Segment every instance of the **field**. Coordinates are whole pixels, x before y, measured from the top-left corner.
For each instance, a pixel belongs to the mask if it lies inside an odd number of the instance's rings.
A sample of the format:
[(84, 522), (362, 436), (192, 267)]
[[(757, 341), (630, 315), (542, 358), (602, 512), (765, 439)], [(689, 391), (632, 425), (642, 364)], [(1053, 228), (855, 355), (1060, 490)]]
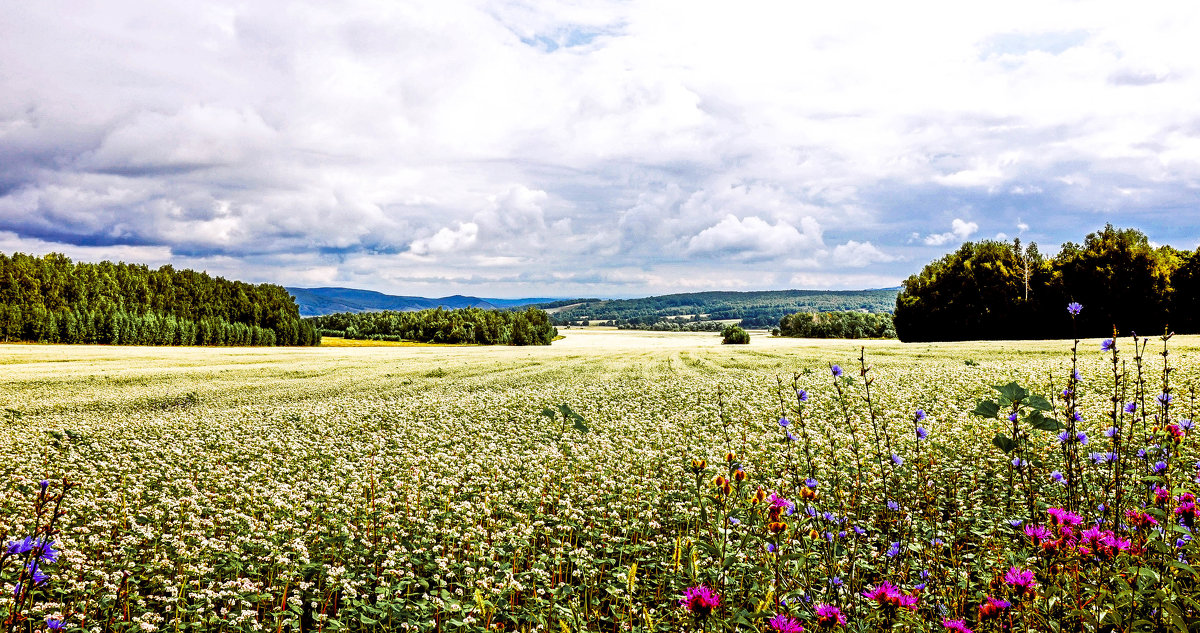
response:
[[(47, 618), (65, 620), (67, 630), (721, 631), (874, 630), (999, 630), (1196, 631), (1200, 613), (1186, 493), (1195, 489), (1197, 453), (1189, 422), (1200, 365), (1200, 336), (1170, 340), (1169, 405), (1158, 404), (1164, 385), (1162, 342), (1154, 338), (1144, 353), (1140, 392), (1132, 339), (1119, 339), (1121, 380), (1114, 388), (1113, 357), (1096, 339), (1080, 342), (1076, 383), (1070, 341), (919, 344), (781, 339), (755, 333), (749, 346), (722, 346), (718, 335), (570, 329), (550, 347), (456, 347), (187, 348), (0, 345), (0, 535), (11, 553), (0, 559), (0, 619), (19, 606), (16, 630), (41, 630)], [(20, 540), (46, 522), (61, 495), (53, 550), (20, 551)], [(19, 560), (37, 560), (47, 580), (32, 586)], [(991, 418), (971, 414), (985, 398), (1000, 399)], [(991, 388), (1014, 381), (1039, 397)], [(865, 348), (869, 383), (860, 375), (859, 350)]]

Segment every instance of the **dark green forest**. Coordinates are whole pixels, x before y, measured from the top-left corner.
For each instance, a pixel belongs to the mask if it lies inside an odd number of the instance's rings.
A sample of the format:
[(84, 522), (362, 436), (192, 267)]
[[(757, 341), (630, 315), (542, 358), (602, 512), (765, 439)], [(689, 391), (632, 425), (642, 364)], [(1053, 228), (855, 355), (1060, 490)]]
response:
[(586, 320), (592, 322), (607, 322), (626, 329), (690, 329), (683, 326), (688, 322), (698, 322), (739, 319), (743, 328), (774, 328), (783, 316), (799, 312), (826, 312), (847, 311), (890, 312), (895, 304), (897, 290), (831, 291), (785, 290), (748, 292), (719, 291), (665, 295), (634, 299), (616, 300), (583, 299), (570, 301), (558, 301), (553, 304), (537, 304), (538, 308), (557, 309), (550, 317), (555, 325), (581, 324)]
[(816, 338), (896, 338), (892, 315), (886, 313), (834, 312), (819, 313), (803, 312), (785, 316), (779, 322), (779, 335), (789, 337)]
[(0, 342), (95, 343), (130, 345), (319, 345), (320, 339), (313, 327), (300, 319), (294, 299), (280, 286), (232, 281), (190, 270), (176, 270), (168, 264), (155, 270), (143, 265), (110, 262), (76, 263), (59, 253), (39, 257), (18, 253), (10, 257), (0, 253)]
[[(1169, 330), (1181, 333), (1200, 332), (1200, 255), (1168, 246), (1151, 246), (1146, 235), (1135, 229), (1115, 229), (1111, 224), (1085, 238), (1083, 244), (1065, 243), (1054, 257), (1042, 257), (1035, 243), (988, 241), (964, 243), (957, 251), (927, 265), (920, 273), (907, 278), (897, 299), (894, 315), (896, 333), (902, 341), (931, 341), (993, 339), (1028, 339), (1113, 336), (1114, 330), (1120, 335), (1158, 336)], [(1073, 320), (1065, 307), (1073, 301), (1084, 306)]]
[(304, 319), (322, 335), (356, 339), (492, 345), (549, 345), (558, 333), (545, 311), (533, 308), (509, 311), (468, 308), (447, 310), (440, 308), (417, 311), (391, 311), (332, 314)]

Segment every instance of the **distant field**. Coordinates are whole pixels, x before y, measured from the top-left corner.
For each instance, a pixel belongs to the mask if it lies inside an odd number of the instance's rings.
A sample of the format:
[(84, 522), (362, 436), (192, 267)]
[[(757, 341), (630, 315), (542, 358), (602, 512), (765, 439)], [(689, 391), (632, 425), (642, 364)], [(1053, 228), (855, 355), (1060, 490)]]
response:
[[(408, 624), (411, 630), (529, 630), (531, 622), (552, 630), (613, 630), (635, 621), (640, 630), (678, 631), (692, 620), (677, 602), (687, 585), (724, 583), (723, 622), (744, 618), (763, 629), (778, 597), (811, 592), (864, 623), (877, 616), (856, 592), (883, 577), (910, 588), (923, 568), (936, 573), (917, 613), (933, 623), (935, 604), (970, 615), (998, 564), (994, 557), (946, 558), (918, 545), (932, 538), (996, 539), (1022, 511), (1004, 506), (1005, 457), (988, 443), (999, 426), (968, 415), (990, 386), (1015, 380), (1049, 397), (1070, 373), (1070, 341), (903, 344), (898, 342), (788, 339), (754, 332), (747, 346), (725, 346), (714, 333), (659, 333), (598, 328), (559, 329), (564, 338), (547, 347), (334, 346), (314, 348), (190, 348), (0, 345), (0, 537), (15, 538), (30, 529), (29, 503), (41, 478), (80, 482), (65, 498), (60, 562), (45, 566), (53, 579), (36, 617), (70, 611), (75, 619), (128, 613), (133, 626), (170, 631), (176, 621), (204, 630), (288, 629), (327, 618), (359, 631)], [(744, 514), (724, 568), (709, 547), (724, 530), (701, 523), (690, 460), (706, 458), (705, 491), (731, 449), (751, 477), (745, 486), (798, 495), (791, 473), (803, 454), (781, 443), (781, 403), (794, 416), (793, 377), (810, 397), (805, 403), (823, 494), (818, 506), (868, 526), (861, 554), (796, 568), (767, 595), (768, 559), (753, 514)], [(908, 468), (925, 462), (910, 430), (915, 409), (929, 412), (924, 425), (937, 443), (956, 452), (931, 468), (939, 500), (959, 508), (952, 522), (918, 520), (918, 489), (899, 497), (913, 516), (901, 535), (835, 496), (828, 440), (845, 450), (851, 440), (828, 367), (834, 362), (855, 376), (861, 347), (872, 368), (874, 402)], [(1095, 339), (1081, 342), (1082, 425), (1102, 445), (1111, 369)], [(1200, 336), (1174, 338), (1170, 354), (1177, 405), (1190, 416), (1191, 387), (1200, 377)], [(847, 385), (851, 420), (868, 443), (870, 422), (858, 381)], [(540, 411), (566, 404), (586, 420), (587, 434), (548, 421)], [(895, 539), (915, 543), (900, 566), (880, 554)], [(809, 586), (809, 574), (839, 574), (853, 589)], [(1151, 381), (1161, 381), (1160, 346), (1145, 355)], [(787, 547), (826, 553), (798, 530)], [(868, 469), (876, 468), (874, 449), (862, 444)], [(1179, 460), (1183, 483), (1191, 462)], [(812, 622), (802, 605), (791, 612)]]

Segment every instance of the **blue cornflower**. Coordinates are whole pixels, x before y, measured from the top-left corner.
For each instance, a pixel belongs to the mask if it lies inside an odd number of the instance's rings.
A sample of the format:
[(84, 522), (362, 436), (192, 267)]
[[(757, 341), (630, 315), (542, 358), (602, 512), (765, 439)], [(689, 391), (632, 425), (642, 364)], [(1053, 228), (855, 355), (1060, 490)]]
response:
[(776, 545), (773, 543), (768, 543), (766, 546), (767, 551), (770, 553), (774, 553), (776, 550)]
[(922, 409), (918, 409), (914, 414), (915, 421), (922, 421), (926, 419), (926, 413)]
[(1158, 402), (1164, 405), (1172, 403), (1173, 397), (1168, 393), (1164, 393), (1157, 396)]
[(852, 529), (856, 534), (857, 535), (861, 536), (866, 534), (866, 530), (857, 525), (853, 525)]
[(740, 520), (734, 517), (729, 517), (728, 522), (729, 520), (729, 524), (735, 526), (740, 524), (741, 522)]
[(1083, 377), (1077, 369), (1073, 370), (1073, 374), (1072, 375), (1073, 379), (1077, 382), (1083, 381)]
[(1136, 452), (1137, 457), (1144, 459), (1147, 457), (1147, 453), (1145, 449), (1140, 449)]
[(1010, 413), (1007, 417), (1010, 422), (1016, 422), (1018, 417), (1017, 412), (1012, 412), (1014, 413)]
[(900, 542), (892, 542), (886, 554), (889, 558), (893, 558), (900, 553)]
[(842, 377), (843, 372), (839, 365), (834, 364), (831, 368), (831, 372), (834, 377)]
[(1105, 436), (1109, 438), (1114, 438), (1119, 434), (1119, 430), (1115, 427), (1111, 427), (1104, 431)]
[(35, 542), (33, 537), (27, 537), (22, 541), (12, 541), (9, 543), (8, 550), (9, 554), (21, 555), (29, 552), (33, 549)]
[[(1106, 504), (1102, 503), (1100, 503), (1097, 507), (1097, 511), (1101, 513), (1102, 513), (1106, 512), (1107, 508)], [(1099, 520), (1098, 519), (1097, 524), (1098, 526), (1103, 521)]]
[(935, 537), (929, 541), (931, 545), (936, 547), (945, 546), (945, 542), (941, 538)]
[(891, 460), (894, 464), (898, 466), (903, 465), (904, 461), (902, 457), (897, 454), (891, 454)]
[(1014, 519), (1009, 521), (1010, 526), (1014, 528), (1019, 528), (1023, 525), (1023, 521), (1020, 519)]
[(914, 586), (913, 591), (916, 592), (922, 591), (926, 588), (927, 584), (923, 582), (918, 584)]
[(49, 484), (48, 480), (41, 480), (39, 483), (40, 488), (42, 493), (46, 492), (49, 486)]
[(1082, 445), (1088, 445), (1088, 438), (1085, 432), (1079, 431), (1076, 435), (1076, 440)]
[(847, 535), (846, 531), (842, 530), (843, 531), (839, 531), (838, 536), (840, 538), (845, 538)]
[(899, 511), (899, 504), (892, 500), (887, 500), (887, 506), (890, 510), (895, 511)]
[(1179, 419), (1179, 426), (1183, 429), (1189, 431), (1193, 429), (1194, 425), (1193, 420), (1189, 419)]
[(821, 516), (827, 521), (832, 522), (836, 522), (837, 520), (835, 515), (828, 511), (824, 511)]
[(814, 519), (817, 515), (817, 512), (815, 508), (814, 509), (811, 505), (806, 507), (806, 513), (809, 517), (813, 517)]
[(915, 433), (918, 440), (925, 440), (928, 436), (928, 432), (922, 427), (918, 426), (915, 430)]
[(32, 548), (36, 557), (47, 563), (52, 563), (57, 561), (59, 552), (53, 548), (53, 540), (43, 538), (35, 541)]
[(804, 389), (800, 389), (796, 391), (798, 400), (802, 402), (806, 402), (808, 398), (808, 393)]
[(818, 486), (818, 481), (813, 478), (807, 478), (805, 481), (805, 486), (815, 491)]
[(1163, 461), (1159, 461), (1154, 464), (1153, 469), (1156, 472), (1164, 472), (1167, 468), (1167, 464)]
[(1115, 347), (1115, 339), (1105, 339), (1101, 344), (1101, 351), (1112, 351)]
[(785, 428), (789, 426), (790, 422), (786, 417), (781, 417), (778, 422), (779, 426), (784, 427), (786, 427)]
[(1064, 430), (1057, 434), (1057, 437), (1060, 443), (1065, 443), (1069, 442), (1072, 438), (1070, 431)]
[(1082, 415), (1077, 411), (1072, 413), (1072, 417), (1073, 421), (1078, 422), (1082, 422), (1083, 420)]
[(785, 430), (786, 436), (786, 441), (796, 441), (797, 437), (792, 434), (790, 430)]
[(27, 567), (30, 578), (35, 586), (41, 585), (50, 578), (42, 572), (36, 560)]
[(1068, 312), (1073, 316), (1078, 315), (1082, 309), (1082, 305), (1077, 302), (1070, 302), (1067, 307)]
[(835, 541), (835, 535), (831, 532), (826, 531), (825, 536), (826, 540), (831, 543)]
[(50, 618), (46, 618), (46, 627), (48, 630), (52, 630), (56, 631), (64, 629), (64, 622), (60, 620)]
[(1063, 475), (1060, 471), (1056, 470), (1049, 474), (1052, 480), (1058, 483), (1063, 483), (1064, 479)]
[(926, 580), (928, 579), (930, 575), (929, 571), (926, 569), (921, 571), (919, 575), (922, 580)]
[(1137, 406), (1137, 402), (1130, 402), (1124, 406), (1124, 412), (1131, 414), (1136, 412)]
[(829, 583), (832, 586), (841, 586), (843, 583), (842, 579), (838, 576), (834, 576), (830, 578)]

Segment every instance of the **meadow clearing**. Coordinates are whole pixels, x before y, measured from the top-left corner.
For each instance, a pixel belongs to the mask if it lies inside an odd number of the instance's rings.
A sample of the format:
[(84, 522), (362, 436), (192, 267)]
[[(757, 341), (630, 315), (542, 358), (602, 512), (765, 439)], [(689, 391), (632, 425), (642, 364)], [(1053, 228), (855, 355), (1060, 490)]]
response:
[[(1190, 425), (1200, 364), (1200, 336), (1171, 339), (1165, 399), (1162, 342), (1151, 338), (1138, 375), (1132, 339), (1118, 339), (1117, 371), (1099, 339), (1080, 342), (1076, 380), (1070, 341), (931, 344), (774, 338), (756, 332), (748, 346), (722, 346), (716, 334), (569, 329), (550, 347), (325, 346), (317, 348), (182, 348), (30, 345), (0, 345), (0, 539), (7, 547), (0, 561), (0, 618), (15, 615), (11, 630), (41, 630), (48, 618), (70, 630), (218, 631), (401, 630), (424, 631), (599, 631), (998, 630), (1197, 631), (1200, 608), (1191, 529), (1198, 457)], [(20, 541), (45, 523), (62, 496), (51, 547)], [(998, 400), (990, 418), (971, 414), (986, 397)], [(860, 375), (859, 352), (865, 349), (870, 384)], [(1015, 381), (1029, 392), (992, 389)], [(31, 561), (46, 580), (31, 582)]]

